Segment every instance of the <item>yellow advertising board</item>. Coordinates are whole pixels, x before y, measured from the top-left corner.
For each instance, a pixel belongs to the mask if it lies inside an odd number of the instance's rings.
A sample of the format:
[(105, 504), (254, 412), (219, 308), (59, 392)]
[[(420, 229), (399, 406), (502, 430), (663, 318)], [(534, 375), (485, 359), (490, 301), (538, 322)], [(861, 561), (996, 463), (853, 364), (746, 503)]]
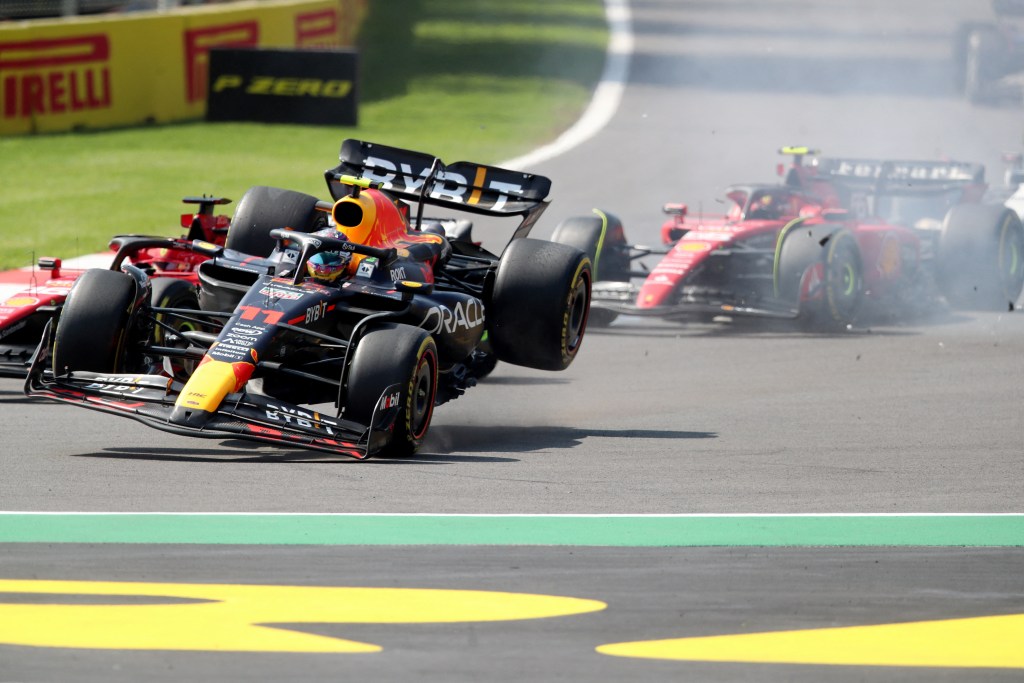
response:
[(180, 9), (173, 12), (128, 13), (76, 19), (0, 23), (0, 135), (100, 128), (201, 118), (205, 112), (209, 53), (213, 47), (234, 47), (310, 49), (352, 48), (367, 0), (274, 0), (267, 2), (243, 2)]

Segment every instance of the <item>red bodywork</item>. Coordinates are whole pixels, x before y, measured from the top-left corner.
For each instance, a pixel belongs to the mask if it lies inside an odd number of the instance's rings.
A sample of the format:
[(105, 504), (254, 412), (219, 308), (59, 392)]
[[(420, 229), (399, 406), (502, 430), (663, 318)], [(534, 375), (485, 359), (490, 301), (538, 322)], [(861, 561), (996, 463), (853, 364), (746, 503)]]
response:
[[(71, 288), (84, 269), (64, 268), (60, 258), (43, 257), (33, 268), (0, 273), (0, 286), (7, 292), (0, 300), (0, 376), (23, 376), (27, 368), (27, 364), (39, 340), (46, 321), (52, 318), (64, 302)], [(171, 277), (197, 282), (196, 267), (210, 257), (192, 247), (195, 240), (223, 246), (230, 220), (228, 216), (213, 214), (213, 206), (228, 203), (228, 199), (212, 197), (186, 197), (183, 202), (200, 204), (198, 212), (181, 215), (181, 226), (189, 230), (185, 237), (171, 238), (124, 235), (113, 238), (110, 244), (113, 267), (119, 267), (122, 261), (141, 268), (151, 277)]]
[[(670, 315), (683, 314), (686, 308), (705, 313), (761, 308), (771, 296), (772, 268), (777, 265), (779, 236), (786, 230), (825, 224), (845, 229), (854, 235), (860, 250), (865, 304), (891, 295), (916, 276), (923, 257), (929, 257), (930, 245), (920, 227), (938, 228), (948, 203), (979, 202), (987, 187), (977, 165), (954, 162), (886, 162), (816, 159), (805, 166), (801, 152), (788, 171), (780, 165), (779, 172), (786, 177), (784, 183), (736, 185), (726, 189), (730, 207), (725, 214), (690, 216), (686, 204), (667, 204), (663, 209), (670, 216), (661, 227), (661, 240), (670, 249), (643, 280), (630, 307), (638, 313), (664, 311)], [(933, 202), (935, 216), (925, 212), (900, 223), (878, 214), (896, 203), (882, 187), (896, 178), (905, 178), (900, 191), (916, 182), (933, 194), (918, 196), (919, 203)], [(800, 300), (820, 296), (811, 285), (820, 272), (807, 272)], [(953, 187), (951, 198), (936, 203), (939, 182), (946, 189)]]

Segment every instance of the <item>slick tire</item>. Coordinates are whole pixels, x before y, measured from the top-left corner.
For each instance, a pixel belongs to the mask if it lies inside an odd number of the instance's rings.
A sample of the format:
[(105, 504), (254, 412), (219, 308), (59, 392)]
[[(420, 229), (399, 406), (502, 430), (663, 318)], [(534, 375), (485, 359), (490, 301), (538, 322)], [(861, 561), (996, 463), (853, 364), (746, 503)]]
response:
[(53, 372), (56, 376), (71, 371), (86, 371), (109, 373), (125, 371), (127, 337), (136, 301), (136, 284), (130, 275), (116, 271), (95, 269), (87, 271), (77, 279), (69, 293), (61, 312), (56, 329), (52, 361)]
[(828, 332), (843, 330), (853, 323), (859, 310), (863, 292), (863, 270), (860, 252), (856, 239), (849, 231), (834, 225), (819, 225), (809, 226), (795, 225), (781, 234), (777, 248), (774, 278), (776, 295), (798, 309), (798, 322), (809, 331)]
[(270, 256), (277, 242), (269, 234), (270, 230), (287, 227), (305, 233), (313, 232), (327, 226), (327, 214), (316, 209), (318, 198), (303, 193), (266, 186), (254, 186), (245, 193), (237, 206), (228, 231), (225, 247), (258, 257)]
[(393, 384), (400, 384), (398, 401), (402, 409), (389, 441), (381, 454), (387, 456), (409, 456), (419, 448), (429, 428), (436, 399), (438, 376), (438, 352), (432, 336), (423, 329), (403, 324), (383, 324), (365, 333), (356, 345), (348, 375), (344, 417), (364, 425), (371, 423), (374, 410), (384, 391)]
[(563, 370), (570, 365), (580, 348), (589, 317), (593, 276), (590, 260), (583, 251), (565, 244), (525, 238), (512, 240), (499, 260), (490, 306), (487, 311), (488, 339), (498, 359), (512, 364), (543, 370)]
[(1002, 205), (963, 204), (953, 207), (944, 218), (936, 261), (936, 279), (940, 290), (952, 308), (971, 310), (1013, 310), (1024, 287), (1024, 227), (1016, 213)]
[(607, 281), (628, 282), (630, 270), (629, 247), (626, 242), (621, 221), (614, 215), (595, 209), (592, 216), (580, 216), (568, 218), (557, 224), (550, 241), (575, 247), (585, 253), (591, 261), (594, 281)]
[[(575, 247), (584, 252), (591, 260), (594, 281), (630, 282), (630, 269), (629, 246), (626, 242), (621, 222), (617, 217), (595, 209), (593, 216), (570, 217), (558, 224), (552, 235), (551, 241)], [(618, 312), (595, 307), (590, 310), (588, 325), (599, 327), (608, 327), (618, 318)]]

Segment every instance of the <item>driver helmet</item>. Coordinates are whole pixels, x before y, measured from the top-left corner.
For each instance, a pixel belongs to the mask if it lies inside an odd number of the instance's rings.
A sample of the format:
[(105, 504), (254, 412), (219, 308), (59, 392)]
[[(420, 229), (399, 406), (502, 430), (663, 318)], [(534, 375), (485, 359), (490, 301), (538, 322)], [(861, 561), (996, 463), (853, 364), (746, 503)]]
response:
[(306, 267), (308, 273), (311, 278), (319, 282), (332, 283), (342, 277), (346, 270), (350, 260), (350, 256), (347, 252), (343, 254), (335, 252), (320, 252), (312, 256), (307, 260)]

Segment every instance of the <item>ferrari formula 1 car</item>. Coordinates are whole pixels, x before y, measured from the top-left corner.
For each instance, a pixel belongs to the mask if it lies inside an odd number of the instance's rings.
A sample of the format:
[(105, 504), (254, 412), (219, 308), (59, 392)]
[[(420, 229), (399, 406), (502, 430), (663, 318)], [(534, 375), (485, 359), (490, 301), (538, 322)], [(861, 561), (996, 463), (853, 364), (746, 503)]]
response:
[[(192, 306), (164, 307), (153, 299), (149, 278), (137, 267), (89, 271), (78, 279), (57, 322), (35, 353), (25, 392), (135, 419), (160, 430), (201, 437), (242, 438), (317, 449), (362, 459), (374, 454), (406, 455), (418, 448), (427, 433), (434, 407), (460, 395), (501, 361), (542, 370), (565, 370), (580, 349), (588, 318), (592, 275), (588, 256), (573, 246), (526, 237), (547, 203), (550, 181), (544, 177), (466, 162), (445, 165), (433, 156), (349, 139), (342, 144), (339, 166), (325, 172), (333, 201), (264, 186), (251, 189), (239, 203), (225, 244), (199, 267), (198, 311)], [(433, 211), (521, 218), (500, 257), (473, 242), (469, 221), (448, 215), (425, 218), (425, 205)]]
[[(152, 279), (154, 300), (162, 305), (176, 306), (188, 300), (190, 287), (198, 282), (195, 267), (208, 257), (192, 246), (195, 241), (223, 245), (229, 222), (228, 216), (214, 214), (214, 207), (229, 203), (230, 199), (204, 196), (183, 198), (183, 203), (198, 204), (197, 212), (181, 215), (181, 225), (189, 230), (182, 238), (171, 238), (135, 235), (120, 235), (113, 238), (109, 245), (114, 252), (111, 267), (116, 270), (124, 263), (130, 263), (141, 269)], [(30, 270), (15, 271), (4, 275), (4, 283), (18, 288), (0, 300), (0, 376), (24, 377), (32, 354), (40, 340), (45, 324), (58, 313), (69, 291), (85, 270), (65, 268), (59, 258), (44, 257)]]
[[(720, 317), (755, 316), (798, 320), (813, 330), (846, 329), (863, 314), (877, 313), (904, 318), (944, 302), (956, 308), (1012, 310), (1024, 285), (1024, 230), (1017, 215), (1001, 204), (989, 205), (979, 202), (985, 192), (984, 169), (980, 165), (960, 162), (890, 161), (815, 158), (807, 148), (785, 148), (795, 159), (783, 183), (734, 185), (726, 190), (732, 206), (725, 215), (691, 217), (685, 204), (665, 205), (670, 218), (662, 226), (663, 251), (627, 243), (620, 221), (605, 213), (569, 220), (558, 227), (552, 238), (584, 249), (596, 265), (592, 324), (609, 324), (620, 314), (704, 320)], [(650, 271), (633, 266), (636, 260), (654, 252), (664, 256)]]

